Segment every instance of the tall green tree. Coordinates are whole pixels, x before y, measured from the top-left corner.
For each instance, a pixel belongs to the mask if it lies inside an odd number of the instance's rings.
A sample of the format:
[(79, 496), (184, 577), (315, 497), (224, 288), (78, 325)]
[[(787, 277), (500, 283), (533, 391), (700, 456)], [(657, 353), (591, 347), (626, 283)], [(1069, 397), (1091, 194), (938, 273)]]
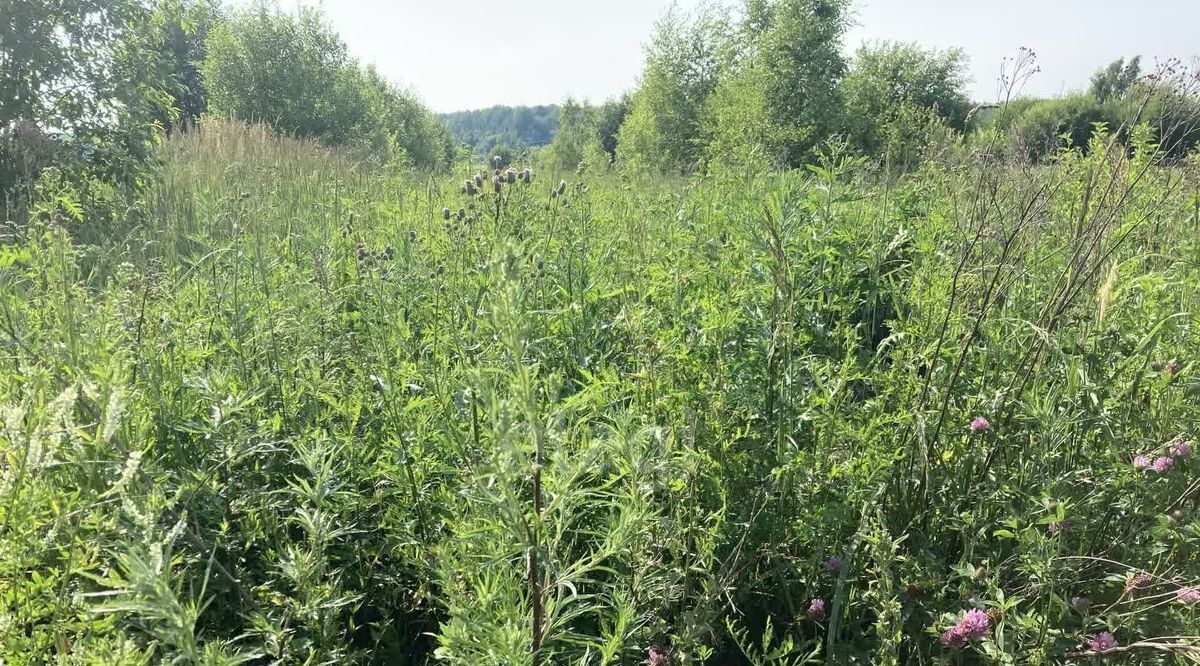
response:
[(1089, 92), (1101, 103), (1121, 97), (1131, 90), (1141, 74), (1140, 55), (1133, 57), (1126, 62), (1124, 58), (1117, 59), (1095, 73), (1090, 80)]
[(848, 25), (847, 2), (843, 0), (747, 0), (735, 47), (727, 51), (721, 79), (705, 108), (704, 139), (710, 166), (721, 164), (746, 166), (749, 159), (771, 167), (796, 167), (812, 159), (818, 145), (840, 130), (841, 106), (839, 83), (847, 67), (841, 51), (841, 40)]
[(207, 94), (201, 73), (201, 67), (206, 55), (206, 46), (208, 35), (223, 17), (220, 0), (160, 0), (148, 24), (147, 38), (154, 42), (153, 47), (157, 52), (158, 77), (171, 97), (170, 108), (161, 114), (160, 122), (168, 129), (196, 124), (207, 108)]
[(282, 12), (270, 0), (261, 0), (216, 25), (209, 36), (202, 71), (207, 92), (210, 113), (251, 122), (266, 122), (281, 133), (317, 138), (328, 144), (366, 150), (378, 157), (411, 161), (416, 167), (435, 167), (447, 161), (449, 138), (442, 122), (431, 114), (412, 94), (398, 89), (370, 68), (364, 68), (348, 56), (347, 46), (316, 9), (303, 8), (294, 14)]
[(602, 149), (608, 154), (610, 162), (616, 158), (618, 142), (618, 135), (620, 128), (631, 110), (633, 97), (631, 93), (624, 93), (619, 97), (607, 100), (597, 111), (597, 131)]
[(555, 166), (561, 169), (575, 168), (589, 156), (599, 152), (599, 140), (596, 110), (588, 105), (572, 98), (567, 98), (560, 107), (559, 128), (549, 148), (551, 159)]
[(139, 35), (151, 11), (142, 0), (0, 0), (0, 191), (11, 193), (37, 175), (30, 167), (28, 147), (20, 145), (23, 140), (53, 141), (62, 166), (75, 173), (129, 185), (144, 174), (156, 137), (155, 111), (167, 102)]
[(843, 36), (849, 24), (848, 0), (778, 0), (768, 3), (763, 0), (753, 0), (750, 14), (756, 22), (759, 36), (753, 55), (762, 71), (762, 81), (773, 140), (783, 143), (775, 147), (788, 166), (798, 166), (811, 158), (815, 147), (835, 132), (839, 124), (841, 105), (839, 83), (847, 67), (841, 48)]
[[(971, 103), (966, 91), (966, 60), (961, 50), (955, 49), (944, 50), (926, 49), (911, 43), (883, 42), (859, 47), (849, 71), (841, 83), (846, 131), (851, 142), (866, 154), (880, 154), (887, 150), (889, 141), (904, 142), (910, 128), (901, 126), (912, 121), (932, 117), (959, 131), (963, 130)], [(895, 150), (906, 146), (892, 145)], [(923, 110), (929, 113), (912, 113)]]
[(694, 167), (702, 155), (701, 128), (706, 101), (717, 84), (725, 51), (729, 44), (729, 25), (726, 15), (719, 9), (705, 5), (690, 17), (673, 8), (656, 24), (654, 35), (646, 53), (646, 62), (640, 86), (634, 95), (632, 105), (618, 136), (618, 158), (632, 167), (659, 170), (686, 170)]

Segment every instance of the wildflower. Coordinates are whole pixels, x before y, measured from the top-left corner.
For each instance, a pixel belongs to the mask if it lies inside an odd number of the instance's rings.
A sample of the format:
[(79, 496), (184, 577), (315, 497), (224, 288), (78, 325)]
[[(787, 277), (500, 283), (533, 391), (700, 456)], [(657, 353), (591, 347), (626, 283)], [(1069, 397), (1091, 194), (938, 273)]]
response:
[(1200, 603), (1200, 589), (1193, 587), (1189, 587), (1179, 589), (1176, 596), (1177, 600), (1188, 605), (1195, 605)]
[(1174, 459), (1166, 456), (1162, 456), (1155, 459), (1152, 467), (1155, 472), (1160, 474), (1164, 474), (1171, 470), (1174, 464)]
[(1114, 635), (1110, 632), (1106, 631), (1102, 631), (1094, 635), (1087, 640), (1087, 647), (1093, 651), (1098, 652), (1107, 652), (1118, 647), (1118, 643)]
[(1136, 469), (1146, 469), (1150, 467), (1152, 463), (1151, 459), (1147, 456), (1143, 455), (1139, 455), (1134, 459), (1133, 464)]
[(987, 612), (975, 609), (967, 611), (967, 612), (958, 624), (964, 635), (970, 640), (981, 638), (985, 636), (989, 629), (990, 622)]
[(1079, 612), (1086, 613), (1090, 608), (1092, 603), (1089, 598), (1082, 596), (1074, 596), (1070, 601), (1072, 607)]
[(811, 600), (810, 604), (807, 611), (807, 616), (814, 620), (823, 620), (826, 616), (826, 601), (816, 598)]
[(656, 647), (648, 649), (647, 662), (650, 666), (667, 666), (670, 662), (670, 654), (663, 648)]
[(844, 560), (838, 556), (834, 556), (825, 561), (825, 566), (826, 570), (832, 573), (840, 573), (844, 567)]
[(1182, 459), (1190, 457), (1192, 453), (1192, 448), (1189, 442), (1181, 440), (1179, 440), (1170, 447), (1169, 452), (1173, 458)]
[(956, 625), (942, 633), (941, 642), (945, 647), (963, 648), (971, 641), (983, 638), (989, 632), (990, 620), (988, 613), (977, 609), (973, 609), (966, 612)]
[(1149, 587), (1152, 583), (1152, 578), (1147, 572), (1140, 572), (1128, 578), (1124, 588), (1126, 593)]
[(970, 421), (970, 429), (972, 434), (979, 434), (987, 431), (991, 428), (990, 423), (985, 417), (977, 416)]
[(960, 648), (965, 647), (969, 642), (957, 625), (942, 633), (940, 640), (942, 645), (947, 647)]

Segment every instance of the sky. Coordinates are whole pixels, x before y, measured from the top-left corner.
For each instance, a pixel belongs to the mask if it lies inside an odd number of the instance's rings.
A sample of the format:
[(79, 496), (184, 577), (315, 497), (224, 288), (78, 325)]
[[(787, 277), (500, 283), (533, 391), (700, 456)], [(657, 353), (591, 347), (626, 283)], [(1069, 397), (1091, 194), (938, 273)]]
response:
[[(281, 6), (320, 5), (355, 57), (376, 65), (387, 78), (414, 90), (437, 113), (498, 105), (557, 103), (569, 95), (599, 103), (635, 86), (641, 70), (644, 44), (649, 40), (655, 21), (668, 8), (670, 0), (279, 0)], [(977, 102), (997, 100), (997, 80), (1004, 58), (1015, 56), (1021, 46), (1034, 50), (1041, 71), (1023, 87), (1026, 94), (1055, 95), (1085, 88), (1089, 75), (1115, 58), (1141, 54), (1144, 69), (1172, 55), (1188, 61), (1200, 55), (1200, 0), (1006, 0), (997, 3), (974, 0), (854, 0), (856, 26), (846, 35), (845, 46), (849, 53), (865, 42), (886, 39), (917, 42), (928, 47), (961, 47), (968, 56), (972, 95)], [(676, 0), (682, 8), (694, 7), (702, 0)]]

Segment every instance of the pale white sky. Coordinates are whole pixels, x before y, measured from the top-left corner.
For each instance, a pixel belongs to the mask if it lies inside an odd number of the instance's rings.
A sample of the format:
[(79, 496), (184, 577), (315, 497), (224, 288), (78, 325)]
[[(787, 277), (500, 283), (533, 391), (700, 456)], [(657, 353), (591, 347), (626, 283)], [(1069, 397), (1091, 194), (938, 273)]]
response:
[[(634, 86), (642, 66), (642, 45), (649, 39), (655, 19), (666, 10), (670, 0), (323, 0), (279, 0), (285, 9), (300, 4), (320, 4), (355, 56), (378, 67), (386, 77), (414, 89), (436, 111), (443, 112), (506, 104), (555, 103), (569, 94), (599, 102)], [(1085, 87), (1090, 73), (1117, 57), (1143, 54), (1143, 68), (1152, 68), (1156, 58), (1179, 57), (1187, 61), (1200, 54), (1200, 0), (1006, 0), (1002, 2), (969, 0), (855, 0), (858, 25), (846, 38), (848, 52), (866, 40), (895, 39), (939, 47), (961, 46), (971, 59), (972, 91), (977, 101), (994, 101), (1001, 60), (1024, 45), (1036, 51), (1042, 71), (1024, 89), (1030, 94), (1049, 95)], [(678, 0), (682, 7), (695, 6), (701, 0)]]

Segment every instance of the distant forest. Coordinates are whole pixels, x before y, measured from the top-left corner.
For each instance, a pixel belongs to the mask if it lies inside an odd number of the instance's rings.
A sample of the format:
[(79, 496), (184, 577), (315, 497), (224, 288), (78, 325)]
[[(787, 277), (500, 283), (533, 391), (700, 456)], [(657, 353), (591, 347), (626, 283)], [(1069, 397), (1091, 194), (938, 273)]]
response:
[(470, 145), (480, 154), (490, 152), (498, 146), (514, 148), (546, 146), (551, 143), (558, 128), (559, 116), (559, 105), (526, 106), (512, 107), (499, 105), (484, 109), (455, 112), (442, 115), (448, 126), (455, 143)]

